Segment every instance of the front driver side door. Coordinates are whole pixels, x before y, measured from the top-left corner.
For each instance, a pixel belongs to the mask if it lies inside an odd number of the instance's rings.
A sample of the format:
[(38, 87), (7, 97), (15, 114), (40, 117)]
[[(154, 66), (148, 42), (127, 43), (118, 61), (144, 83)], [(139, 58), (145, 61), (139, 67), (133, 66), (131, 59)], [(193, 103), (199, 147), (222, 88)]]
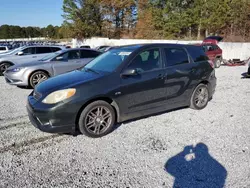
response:
[[(77, 69), (79, 66), (81, 60), (80, 59), (80, 54), (79, 50), (72, 50), (60, 55), (56, 58), (55, 57), (55, 62), (54, 62), (52, 67), (53, 67), (54, 76), (57, 75), (72, 71)], [(57, 61), (58, 57), (62, 57), (61, 59)]]
[(149, 114), (153, 112), (157, 112), (163, 106), (166, 101), (166, 91), (164, 83), (164, 71), (162, 67), (162, 61), (160, 48), (154, 48), (150, 49), (144, 50), (137, 55), (130, 63), (125, 69), (136, 69), (138, 73), (137, 75), (121, 77), (121, 87), (120, 92), (121, 94), (117, 101), (119, 104), (121, 113), (123, 114), (125, 119), (129, 119)]

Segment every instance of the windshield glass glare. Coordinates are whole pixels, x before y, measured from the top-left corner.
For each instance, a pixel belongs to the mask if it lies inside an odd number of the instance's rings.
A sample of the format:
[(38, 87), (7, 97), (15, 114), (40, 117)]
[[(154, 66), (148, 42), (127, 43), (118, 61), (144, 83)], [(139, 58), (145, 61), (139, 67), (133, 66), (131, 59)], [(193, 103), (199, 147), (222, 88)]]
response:
[(46, 61), (54, 58), (60, 54), (59, 52), (55, 52), (55, 53), (50, 54), (46, 56), (39, 60), (42, 61)]
[(109, 51), (104, 53), (93, 60), (88, 64), (84, 67), (87, 69), (91, 69), (96, 71), (113, 72), (128, 56), (136, 49), (132, 48), (121, 48), (117, 49), (113, 49)]

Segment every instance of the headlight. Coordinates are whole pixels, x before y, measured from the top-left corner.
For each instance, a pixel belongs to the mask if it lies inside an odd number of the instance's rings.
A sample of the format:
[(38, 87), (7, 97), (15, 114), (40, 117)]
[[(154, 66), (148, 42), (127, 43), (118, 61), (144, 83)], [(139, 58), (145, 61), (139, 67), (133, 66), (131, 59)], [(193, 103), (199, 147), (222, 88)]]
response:
[(69, 89), (59, 90), (52, 93), (47, 96), (42, 102), (46, 104), (54, 104), (66, 99), (67, 99), (75, 95), (76, 91), (76, 89), (72, 88)]
[(10, 70), (12, 72), (18, 72), (22, 69), (24, 68), (20, 67), (19, 68), (15, 68)]

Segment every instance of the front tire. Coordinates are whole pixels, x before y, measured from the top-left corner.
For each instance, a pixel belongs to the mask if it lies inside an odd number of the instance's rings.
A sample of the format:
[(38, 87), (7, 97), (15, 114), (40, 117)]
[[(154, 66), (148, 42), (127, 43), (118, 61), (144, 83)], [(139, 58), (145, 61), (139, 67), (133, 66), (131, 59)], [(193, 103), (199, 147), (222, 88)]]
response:
[(0, 76), (3, 76), (3, 72), (7, 70), (6, 69), (10, 67), (11, 65), (11, 64), (7, 62), (4, 62), (0, 64)]
[(35, 88), (36, 85), (48, 79), (49, 77), (47, 73), (43, 71), (39, 71), (32, 73), (32, 75), (30, 77), (29, 82), (31, 87), (34, 88)]
[(214, 66), (215, 64), (215, 68), (219, 68), (221, 65), (221, 59), (217, 58), (215, 61)]
[(203, 84), (199, 84), (195, 89), (191, 97), (190, 102), (190, 108), (197, 110), (201, 110), (205, 108), (207, 106), (209, 99), (209, 93), (207, 85)]
[(81, 113), (78, 124), (79, 125), (79, 129), (81, 133), (89, 137), (96, 138), (104, 136), (111, 132), (113, 128), (115, 121), (115, 112), (112, 106), (108, 103), (104, 101), (99, 100), (89, 104), (84, 109)]

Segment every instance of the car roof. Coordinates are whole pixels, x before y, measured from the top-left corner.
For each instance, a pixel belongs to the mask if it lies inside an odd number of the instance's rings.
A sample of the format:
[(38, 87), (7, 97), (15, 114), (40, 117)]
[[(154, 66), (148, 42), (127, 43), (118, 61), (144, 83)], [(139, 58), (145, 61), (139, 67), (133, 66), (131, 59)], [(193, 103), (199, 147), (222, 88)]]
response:
[(58, 47), (64, 49), (65, 47), (66, 46), (52, 45), (26, 45), (21, 47)]
[(81, 50), (92, 51), (99, 52), (99, 51), (94, 49), (88, 48), (66, 48), (62, 50), (59, 51), (62, 52), (66, 52), (74, 50)]
[(184, 47), (195, 46), (192, 44), (184, 44), (168, 43), (147, 43), (143, 44), (136, 44), (126, 45), (114, 47), (114, 48), (118, 49), (117, 48), (121, 49), (122, 48), (127, 49), (125, 48), (129, 49), (133, 48), (135, 49), (151, 47)]

